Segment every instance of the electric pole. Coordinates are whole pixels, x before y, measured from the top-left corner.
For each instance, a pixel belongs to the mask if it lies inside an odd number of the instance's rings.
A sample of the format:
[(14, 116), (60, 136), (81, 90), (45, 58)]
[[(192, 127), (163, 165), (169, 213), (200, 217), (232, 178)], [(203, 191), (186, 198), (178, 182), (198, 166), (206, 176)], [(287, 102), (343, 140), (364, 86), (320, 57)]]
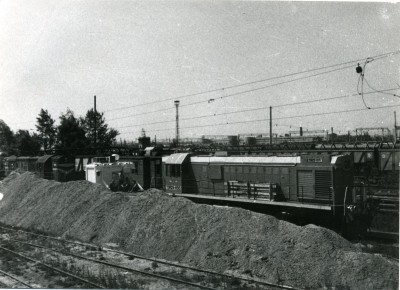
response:
[(179, 100), (175, 100), (174, 103), (176, 107), (176, 145), (178, 148), (179, 144), (179, 113), (178, 109), (180, 101)]
[(272, 134), (272, 106), (270, 106), (270, 145), (272, 145), (272, 137), (273, 139)]
[(397, 139), (397, 126), (396, 115), (396, 111), (394, 111), (394, 143), (396, 143)]
[(96, 121), (97, 117), (96, 104), (96, 94), (94, 97), (94, 146), (96, 149), (97, 137), (97, 126)]

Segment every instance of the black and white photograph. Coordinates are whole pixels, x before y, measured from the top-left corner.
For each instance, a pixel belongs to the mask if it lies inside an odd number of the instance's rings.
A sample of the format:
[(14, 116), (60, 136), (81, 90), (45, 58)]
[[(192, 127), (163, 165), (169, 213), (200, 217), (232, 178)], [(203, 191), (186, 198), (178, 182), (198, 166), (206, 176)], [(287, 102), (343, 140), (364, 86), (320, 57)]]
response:
[(344, 289), (399, 289), (400, 71), (400, 2), (393, 2), (182, 0), (171, 1), (121, 0), (0, 0), (0, 288), (77, 289)]

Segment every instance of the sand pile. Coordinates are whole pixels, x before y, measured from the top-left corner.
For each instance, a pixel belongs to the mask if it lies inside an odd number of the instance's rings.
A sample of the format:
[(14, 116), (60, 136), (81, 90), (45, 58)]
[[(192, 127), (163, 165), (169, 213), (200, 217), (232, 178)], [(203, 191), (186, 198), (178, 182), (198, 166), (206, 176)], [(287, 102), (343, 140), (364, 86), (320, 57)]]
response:
[(0, 186), (0, 191), (5, 195), (0, 202), (0, 221), (7, 224), (38, 229), (56, 235), (98, 243), (117, 243), (125, 250), (146, 256), (178, 261), (205, 268), (221, 271), (250, 274), (274, 282), (300, 287), (320, 288), (325, 286), (348, 287), (352, 289), (398, 289), (398, 262), (381, 256), (364, 253), (358, 248), (332, 231), (314, 226), (300, 227), (272, 217), (251, 212), (246, 210), (195, 204), (185, 199), (170, 197), (157, 190), (150, 190), (135, 196), (127, 196), (121, 193), (112, 193), (102, 186), (82, 181), (62, 183), (40, 179), (29, 173), (7, 177)]

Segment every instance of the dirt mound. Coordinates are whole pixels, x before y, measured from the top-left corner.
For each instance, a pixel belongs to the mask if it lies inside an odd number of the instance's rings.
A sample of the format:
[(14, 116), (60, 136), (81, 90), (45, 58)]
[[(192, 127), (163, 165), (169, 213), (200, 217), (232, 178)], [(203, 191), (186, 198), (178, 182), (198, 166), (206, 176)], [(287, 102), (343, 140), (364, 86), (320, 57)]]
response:
[(6, 178), (0, 186), (0, 192), (5, 194), (0, 203), (0, 221), (7, 224), (41, 230), (56, 235), (98, 243), (117, 243), (121, 248), (146, 256), (178, 261), (201, 267), (220, 271), (250, 274), (274, 282), (300, 287), (320, 288), (328, 286), (347, 287), (354, 289), (398, 289), (398, 262), (376, 255), (362, 253), (360, 249), (330, 230), (315, 226), (300, 227), (273, 217), (239, 209), (195, 204), (183, 198), (173, 198), (157, 190), (151, 190), (132, 196), (128, 196), (122, 193), (112, 193), (103, 186), (83, 181), (62, 183), (40, 179), (29, 173)]

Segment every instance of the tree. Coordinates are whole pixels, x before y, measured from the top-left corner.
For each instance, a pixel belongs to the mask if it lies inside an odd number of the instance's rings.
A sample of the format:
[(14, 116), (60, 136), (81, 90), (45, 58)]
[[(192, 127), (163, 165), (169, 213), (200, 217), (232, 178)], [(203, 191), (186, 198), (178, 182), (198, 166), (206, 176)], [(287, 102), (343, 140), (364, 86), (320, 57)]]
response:
[(41, 146), (41, 144), (40, 139), (38, 135), (34, 133), (31, 135), (28, 130), (18, 130), (16, 134), (15, 135), (15, 144), (16, 148), (18, 151), (19, 155), (33, 155), (37, 154), (35, 152), (40, 150)]
[(108, 126), (105, 121), (104, 113), (95, 112), (91, 109), (87, 112), (85, 117), (80, 119), (83, 127), (86, 133), (86, 137), (89, 141), (92, 147), (107, 147), (112, 145), (116, 141), (116, 137), (120, 134), (118, 131), (112, 128), (108, 128)]
[(57, 131), (57, 141), (56, 148), (65, 151), (69, 151), (73, 149), (84, 148), (87, 146), (88, 142), (85, 135), (85, 131), (79, 119), (75, 117), (73, 112), (68, 108), (66, 113), (60, 116), (60, 124)]
[(45, 110), (41, 109), (41, 110), (38, 117), (37, 118), (37, 123), (36, 128), (39, 133), (39, 139), (44, 150), (51, 149), (54, 145), (56, 141), (56, 136), (57, 130), (54, 124), (56, 122), (51, 117), (47, 110)]
[(13, 148), (13, 147), (15, 143), (15, 137), (13, 132), (10, 128), (4, 121), (0, 119), (0, 151), (5, 153), (8, 154), (6, 155), (15, 154)]

